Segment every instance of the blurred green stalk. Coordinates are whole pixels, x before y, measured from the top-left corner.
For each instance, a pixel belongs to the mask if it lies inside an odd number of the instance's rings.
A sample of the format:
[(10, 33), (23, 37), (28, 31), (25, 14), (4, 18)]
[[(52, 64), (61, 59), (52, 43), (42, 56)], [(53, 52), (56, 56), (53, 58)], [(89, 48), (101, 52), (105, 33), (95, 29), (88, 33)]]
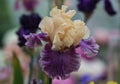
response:
[(31, 59), (29, 72), (28, 84), (30, 84), (32, 77), (33, 69), (34, 65), (33, 67), (34, 59), (34, 49), (30, 49), (31, 53), (30, 54)]
[(14, 53), (13, 60), (13, 70), (14, 70), (13, 74), (14, 80), (13, 79), (13, 84), (24, 84), (24, 79), (21, 66), (20, 67), (20, 63), (16, 55)]

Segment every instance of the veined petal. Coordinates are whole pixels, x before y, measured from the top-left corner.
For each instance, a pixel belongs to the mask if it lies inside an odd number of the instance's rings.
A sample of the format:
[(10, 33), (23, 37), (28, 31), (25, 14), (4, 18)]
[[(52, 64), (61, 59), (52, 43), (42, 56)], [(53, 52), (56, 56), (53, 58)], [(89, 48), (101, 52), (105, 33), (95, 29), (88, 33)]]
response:
[(78, 70), (80, 66), (80, 55), (79, 57), (77, 53), (76, 55), (75, 48), (71, 48), (68, 50), (62, 52), (58, 51), (55, 51), (51, 49), (52, 45), (53, 44), (47, 43), (45, 47), (41, 54), (41, 56), (40, 63), (42, 68), (44, 72), (52, 78), (63, 79), (67, 78), (68, 76), (69, 78), (70, 73)]
[(83, 39), (80, 43), (80, 47), (83, 51), (88, 57), (96, 56), (98, 54), (99, 46), (96, 42), (94, 38), (92, 37), (88, 38), (90, 39)]
[(28, 41), (24, 44), (27, 46), (31, 48), (34, 48), (36, 46), (42, 46), (41, 40), (43, 40), (47, 37), (44, 36), (47, 35), (43, 33), (37, 34), (30, 33), (29, 35), (24, 35), (24, 38)]

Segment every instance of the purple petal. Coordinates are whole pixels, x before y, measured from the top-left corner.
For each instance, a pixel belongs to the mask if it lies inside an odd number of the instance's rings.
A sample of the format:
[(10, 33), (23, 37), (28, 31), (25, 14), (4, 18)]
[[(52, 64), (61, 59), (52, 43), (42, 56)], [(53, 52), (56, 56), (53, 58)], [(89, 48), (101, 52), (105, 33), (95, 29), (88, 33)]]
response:
[(116, 12), (113, 8), (111, 3), (110, 0), (104, 0), (105, 5), (105, 9), (108, 14), (111, 15), (111, 16), (116, 14)]
[(77, 7), (78, 7), (78, 10), (83, 12), (88, 13), (93, 12), (96, 7), (97, 3), (101, 0), (78, 0), (79, 3)]
[(28, 41), (24, 44), (27, 46), (31, 48), (34, 48), (36, 46), (42, 46), (41, 40), (44, 36), (45, 39), (45, 34), (41, 33), (39, 34), (35, 34), (31, 33), (28, 35), (24, 35), (24, 38)]
[(41, 33), (37, 35), (42, 39), (42, 40), (47, 42), (48, 40), (49, 42), (49, 38), (48, 38), (46, 33), (41, 32)]
[(40, 44), (37, 44), (37, 39), (35, 35), (30, 34), (28, 37), (30, 38), (26, 39), (28, 41), (24, 44), (27, 46), (31, 48), (34, 48), (35, 44), (38, 45)]
[(99, 45), (98, 45), (93, 37), (92, 37), (88, 39), (83, 39), (80, 43), (80, 47), (83, 51), (88, 57), (96, 56), (98, 52), (99, 48)]
[(70, 48), (69, 50), (61, 51), (55, 51), (51, 49), (52, 46), (49, 42), (45, 47), (41, 54), (41, 56), (40, 63), (42, 68), (44, 72), (52, 78), (63, 79), (64, 79), (68, 78), (71, 72), (76, 71), (79, 69), (80, 65), (80, 55), (79, 57), (77, 53), (76, 55), (75, 48)]
[(17, 44), (20, 46), (24, 46), (26, 41), (24, 37), (22, 36), (24, 35), (28, 35), (30, 32), (30, 30), (22, 28), (20, 28), (16, 33), (18, 36), (19, 43)]
[(21, 0), (23, 1), (23, 5), (25, 9), (29, 11), (33, 11), (36, 7), (38, 3), (38, 0)]

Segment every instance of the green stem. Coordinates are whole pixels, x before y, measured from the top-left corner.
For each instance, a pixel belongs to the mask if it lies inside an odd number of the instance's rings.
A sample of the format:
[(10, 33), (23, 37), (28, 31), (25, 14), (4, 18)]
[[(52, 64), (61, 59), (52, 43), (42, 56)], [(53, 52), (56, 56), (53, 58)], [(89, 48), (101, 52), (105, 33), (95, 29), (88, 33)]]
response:
[(31, 78), (32, 78), (33, 68), (33, 59), (31, 59), (30, 68), (29, 77), (28, 84), (30, 84)]
[(22, 74), (22, 69), (20, 65), (20, 62), (15, 53), (14, 52), (13, 61), (13, 78), (14, 76), (13, 84), (24, 84), (23, 73)]
[(64, 0), (61, 0), (61, 5), (64, 5)]
[(29, 72), (28, 84), (30, 84), (31, 79), (32, 77), (33, 69), (34, 57), (34, 53), (33, 51), (30, 57), (31, 57), (30, 67)]
[(39, 75), (39, 79), (41, 79), (43, 83), (44, 84), (52, 84), (52, 78), (50, 78), (43, 72), (41, 68), (38, 70), (40, 70)]

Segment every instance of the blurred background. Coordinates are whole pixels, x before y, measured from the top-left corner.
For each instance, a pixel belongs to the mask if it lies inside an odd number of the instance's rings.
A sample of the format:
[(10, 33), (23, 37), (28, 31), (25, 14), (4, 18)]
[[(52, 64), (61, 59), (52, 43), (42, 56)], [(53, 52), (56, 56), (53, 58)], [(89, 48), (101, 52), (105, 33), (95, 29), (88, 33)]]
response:
[[(62, 81), (57, 80), (57, 79), (53, 81), (53, 84), (89, 84), (87, 83), (93, 81), (97, 82), (94, 84), (107, 84), (108, 81), (113, 81), (118, 82), (114, 84), (120, 84), (120, 61), (119, 63), (120, 57), (120, 9), (120, 0), (110, 0), (110, 4), (111, 3), (113, 8), (116, 12), (116, 14), (114, 15), (109, 15), (106, 11), (104, 7), (105, 2), (103, 1), (105, 0), (99, 0), (94, 11), (95, 12), (90, 12), (90, 17), (86, 19), (85, 15), (86, 13), (82, 11), (81, 12), (77, 6), (79, 2), (79, 0), (65, 0), (64, 4), (68, 6), (70, 10), (71, 9), (76, 9), (77, 13), (73, 19), (79, 19), (85, 21), (88, 27), (91, 31), (91, 33), (95, 38), (97, 42), (100, 46), (99, 55), (94, 58), (89, 59), (85, 58), (82, 58), (80, 70), (72, 75), (69, 79)], [(0, 0), (0, 84), (12, 84), (12, 79), (13, 74), (12, 66), (13, 68), (12, 61), (12, 52), (16, 52), (19, 56), (18, 57), (20, 60), (21, 65), (23, 69), (24, 76), (25, 82), (27, 84), (26, 81), (28, 80), (27, 78), (29, 71), (28, 67), (30, 59), (28, 55), (27, 57), (20, 48), (16, 44), (18, 41), (16, 33), (19, 27), (19, 19), (22, 14), (26, 13), (24, 9), (20, 8), (22, 9), (16, 10), (15, 8), (15, 4), (16, 0)], [(47, 15), (50, 10), (50, 6), (55, 6), (51, 3), (55, 0), (40, 0), (40, 2), (36, 9), (36, 11), (42, 18)], [(110, 83), (113, 84), (115, 83)]]

